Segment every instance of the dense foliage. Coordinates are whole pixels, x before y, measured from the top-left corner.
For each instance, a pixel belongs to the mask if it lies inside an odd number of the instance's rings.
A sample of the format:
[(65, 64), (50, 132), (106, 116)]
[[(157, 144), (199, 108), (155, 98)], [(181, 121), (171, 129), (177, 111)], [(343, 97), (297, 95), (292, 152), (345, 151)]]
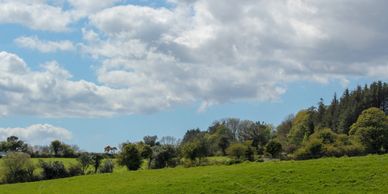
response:
[(35, 180), (35, 178), (33, 174), (35, 169), (35, 167), (31, 161), (29, 155), (24, 153), (18, 152), (13, 152), (4, 157), (3, 161), (5, 169), (5, 182), (9, 183), (22, 182), (26, 182)]

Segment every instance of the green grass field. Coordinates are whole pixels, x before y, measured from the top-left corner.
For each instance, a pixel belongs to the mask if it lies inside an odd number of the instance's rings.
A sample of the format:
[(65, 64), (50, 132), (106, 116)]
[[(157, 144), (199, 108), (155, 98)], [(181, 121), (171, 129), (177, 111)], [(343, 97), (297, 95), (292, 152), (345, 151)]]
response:
[(39, 182), (5, 185), (0, 185), (0, 193), (9, 194), (23, 194), (27, 193), (48, 194), (96, 194), (105, 193), (109, 194), (138, 193), (388, 193), (388, 155), (374, 156), (343, 158), (330, 158), (302, 161), (290, 161), (255, 163), (246, 163), (228, 166), (211, 166), (191, 168), (182, 168), (155, 170), (142, 170), (134, 172), (121, 171), (117, 173), (76, 177)]

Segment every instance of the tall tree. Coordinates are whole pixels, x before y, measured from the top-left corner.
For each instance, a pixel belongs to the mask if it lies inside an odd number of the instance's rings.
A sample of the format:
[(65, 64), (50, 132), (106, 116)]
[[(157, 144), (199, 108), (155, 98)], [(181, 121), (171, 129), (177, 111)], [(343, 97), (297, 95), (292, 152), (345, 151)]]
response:
[(55, 140), (51, 142), (50, 147), (51, 151), (54, 152), (54, 156), (57, 157), (59, 156), (59, 152), (61, 148), (62, 143), (58, 140)]
[(157, 136), (145, 136), (143, 139), (144, 143), (152, 147), (156, 145), (157, 141)]
[(135, 144), (128, 143), (130, 144), (124, 144), (121, 151), (118, 156), (117, 160), (120, 165), (122, 166), (126, 166), (128, 170), (137, 170), (140, 168), (142, 161), (141, 155)]

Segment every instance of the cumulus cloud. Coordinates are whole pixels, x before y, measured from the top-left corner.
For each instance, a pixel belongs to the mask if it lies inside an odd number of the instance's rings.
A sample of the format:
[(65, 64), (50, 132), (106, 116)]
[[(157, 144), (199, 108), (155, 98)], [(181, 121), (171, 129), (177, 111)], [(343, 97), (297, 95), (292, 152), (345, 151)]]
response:
[(0, 139), (5, 139), (10, 136), (16, 136), (20, 138), (22, 140), (32, 145), (46, 145), (50, 143), (52, 141), (57, 139), (63, 141), (70, 140), (72, 137), (72, 133), (68, 130), (64, 128), (58, 127), (52, 125), (46, 124), (34, 124), (36, 125), (32, 125), (25, 128), (0, 128)]
[(72, 41), (67, 40), (55, 41), (51, 41), (41, 40), (35, 36), (34, 37), (22, 36), (14, 40), (19, 46), (31, 49), (35, 49), (41, 52), (46, 53), (62, 51), (70, 51), (75, 50), (75, 46)]
[[(213, 105), (238, 101), (270, 101), (278, 99), (294, 81), (310, 81), (324, 84), (334, 80), (344, 84), (352, 77), (387, 78), (388, 72), (388, 59), (387, 12), (383, 9), (388, 6), (387, 1), (376, 1), (372, 3), (368, 1), (357, 2), (349, 0), (339, 2), (334, 0), (318, 1), (291, 0), (269, 1), (249, 0), (238, 2), (231, 0), (167, 0), (174, 6), (158, 7), (131, 5), (117, 5), (120, 1), (113, 0), (97, 5), (91, 1), (70, 1), (71, 9), (66, 11), (54, 6), (60, 17), (72, 13), (59, 29), (67, 28), (73, 17), (86, 17), (87, 22), (82, 27), (83, 42), (77, 44), (81, 50), (94, 58), (100, 64), (96, 66), (97, 83), (80, 80), (73, 80), (70, 73), (53, 61), (45, 65), (38, 71), (32, 71), (24, 61), (14, 54), (2, 52), (0, 56), (0, 93), (3, 97), (0, 103), (0, 113), (4, 115), (11, 114), (37, 114), (45, 116), (108, 116), (116, 114), (132, 114), (158, 111), (180, 104), (194, 103), (200, 102), (199, 112)], [(40, 18), (25, 21), (19, 16), (8, 22), (22, 23), (34, 27), (39, 25)], [(12, 15), (5, 5), (0, 7), (0, 22), (4, 20), (6, 14)], [(40, 3), (28, 3), (17, 1), (32, 6), (50, 6)], [(47, 45), (47, 41), (35, 41), (32, 45)], [(27, 16), (36, 18), (29, 11)]]
[[(388, 4), (383, 1), (373, 3), (346, 1), (340, 3), (333, 1), (310, 1), (294, 0), (272, 1), (258, 1), (250, 0), (237, 3), (233, 1), (216, 0), (212, 1), (200, 0), (170, 1), (176, 5), (171, 9), (129, 5), (108, 8), (89, 17), (91, 24), (99, 30), (93, 34), (101, 34), (84, 45), (84, 51), (103, 61), (97, 75), (101, 83), (112, 87), (135, 88), (139, 87), (150, 88), (157, 86), (170, 94), (184, 101), (203, 101), (200, 111), (213, 104), (239, 100), (274, 100), (285, 92), (287, 84), (297, 80), (308, 80), (321, 83), (327, 83), (332, 80), (338, 80), (342, 83), (348, 83), (347, 79), (356, 76), (377, 76), (376, 68), (382, 70), (378, 75), (386, 74), (386, 56), (382, 51), (386, 50), (382, 43), (387, 43), (386, 28), (383, 20), (385, 11), (380, 8)], [(371, 13), (365, 19), (361, 13)]]
[(61, 7), (54, 6), (47, 4), (43, 1), (38, 0), (32, 1), (16, 0), (18, 1), (1, 0), (0, 11), (0, 23), (14, 23), (26, 26), (32, 29), (37, 30), (44, 30), (58, 32), (63, 31), (67, 31), (69, 26), (75, 19), (73, 14), (69, 12), (65, 12)]
[(102, 1), (96, 0), (68, 0), (68, 3), (76, 10), (82, 12), (79, 14), (83, 14), (85, 15), (91, 13), (110, 7), (115, 4), (124, 1), (122, 0), (106, 0)]
[[(109, 116), (116, 114), (127, 114), (153, 112), (166, 108), (180, 100), (164, 94), (166, 94), (163, 88), (156, 86), (149, 88), (117, 88), (100, 85), (82, 80), (73, 81), (70, 73), (54, 61), (42, 65), (40, 71), (32, 71), (22, 59), (15, 54), (4, 52), (0, 52), (0, 97), (0, 115), (38, 115), (46, 117), (78, 117), (82, 116), (86, 117)], [(160, 95), (153, 95), (156, 93)]]

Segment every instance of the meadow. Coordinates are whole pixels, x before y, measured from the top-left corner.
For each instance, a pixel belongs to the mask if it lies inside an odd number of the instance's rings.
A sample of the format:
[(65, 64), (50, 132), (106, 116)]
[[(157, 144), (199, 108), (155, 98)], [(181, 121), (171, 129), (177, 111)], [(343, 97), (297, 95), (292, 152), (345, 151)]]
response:
[(22, 194), (26, 193), (53, 194), (59, 193), (74, 194), (135, 193), (388, 193), (388, 155), (371, 155), (359, 157), (326, 158), (302, 161), (276, 161), (260, 163), (249, 162), (228, 166), (222, 165), (186, 168), (181, 167), (156, 170), (142, 170), (130, 172), (119, 170), (112, 174), (100, 174), (37, 182), (5, 185), (0, 185), (0, 194)]

